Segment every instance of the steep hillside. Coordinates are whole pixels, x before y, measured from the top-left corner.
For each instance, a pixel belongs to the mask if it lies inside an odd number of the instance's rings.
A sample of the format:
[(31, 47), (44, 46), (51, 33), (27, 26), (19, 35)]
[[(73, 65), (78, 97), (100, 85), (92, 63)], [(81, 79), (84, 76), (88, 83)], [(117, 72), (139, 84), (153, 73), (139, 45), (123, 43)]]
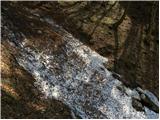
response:
[[(2, 77), (1, 81), (2, 101), (2, 118), (158, 118), (159, 110), (158, 100), (156, 96), (139, 83), (135, 83), (140, 85), (131, 86), (130, 83), (126, 82), (122, 76), (112, 71), (107, 70), (113, 65), (110, 61), (110, 56), (107, 60), (106, 56), (101, 56), (95, 47), (95, 43), (90, 39), (86, 42), (88, 36), (84, 31), (84, 36), (79, 33), (84, 30), (78, 29), (76, 37), (75, 31), (67, 28), (66, 23), (62, 26), (64, 15), (52, 12), (53, 9), (61, 9), (58, 5), (65, 7), (64, 2), (60, 3), (56, 2), (2, 2), (2, 27), (1, 56), (1, 73)], [(71, 6), (82, 4), (78, 3), (70, 2)], [(114, 7), (114, 3), (106, 4), (113, 7)], [(99, 46), (105, 44), (105, 41), (103, 44), (99, 42), (97, 45)], [(84, 2), (82, 8), (85, 6), (86, 2)], [(60, 17), (62, 21), (57, 22)], [(73, 24), (73, 28), (77, 26)], [(97, 6), (97, 1), (94, 5)], [(77, 37), (82, 35), (82, 38)], [(88, 37), (91, 38), (92, 34)], [(122, 67), (116, 67), (120, 69)], [(119, 6), (120, 4), (115, 5)]]

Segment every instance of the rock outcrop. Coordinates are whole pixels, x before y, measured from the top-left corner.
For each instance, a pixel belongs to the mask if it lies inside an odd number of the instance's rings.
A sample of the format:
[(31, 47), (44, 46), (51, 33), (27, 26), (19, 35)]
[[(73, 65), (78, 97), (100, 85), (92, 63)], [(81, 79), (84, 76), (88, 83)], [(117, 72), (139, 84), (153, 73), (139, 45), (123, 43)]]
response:
[[(61, 27), (57, 25), (51, 17), (47, 16), (42, 16), (35, 11), (17, 6), (15, 8), (14, 4), (3, 4), (2, 11), (2, 44), (9, 44), (13, 49), (13, 55), (18, 65), (19, 65), (33, 77), (35, 81), (33, 83), (36, 88), (42, 93), (44, 99), (52, 99), (60, 101), (64, 104), (68, 106), (69, 110), (74, 118), (116, 118), (158, 118), (157, 110), (151, 108), (154, 107), (149, 107), (142, 102), (141, 94), (135, 89), (131, 89), (127, 87), (120, 81), (112, 76), (112, 72), (108, 71), (104, 64), (108, 62), (107, 58), (103, 57), (75, 38)], [(142, 105), (137, 107), (143, 110), (139, 110), (133, 107), (138, 105), (132, 105), (133, 98), (138, 99)], [(153, 105), (159, 106), (155, 102), (155, 98), (158, 101), (154, 95)], [(149, 100), (151, 99), (147, 97)], [(136, 102), (133, 103), (137, 104)]]

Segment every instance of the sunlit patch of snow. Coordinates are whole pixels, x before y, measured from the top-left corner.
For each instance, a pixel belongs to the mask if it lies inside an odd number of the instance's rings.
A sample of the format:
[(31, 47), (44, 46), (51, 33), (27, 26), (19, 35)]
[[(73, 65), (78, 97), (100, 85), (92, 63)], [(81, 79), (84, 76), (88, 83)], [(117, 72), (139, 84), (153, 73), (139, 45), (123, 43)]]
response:
[(154, 102), (158, 107), (159, 105), (159, 104), (158, 100), (153, 93), (152, 93), (147, 90), (144, 91), (147, 96), (153, 101), (154, 101)]
[(58, 86), (55, 86), (53, 92), (52, 91), (52, 96), (54, 96), (56, 98), (60, 97), (59, 96), (59, 90)]
[(39, 79), (40, 79), (40, 75), (39, 72), (35, 71), (34, 72), (33, 74)]

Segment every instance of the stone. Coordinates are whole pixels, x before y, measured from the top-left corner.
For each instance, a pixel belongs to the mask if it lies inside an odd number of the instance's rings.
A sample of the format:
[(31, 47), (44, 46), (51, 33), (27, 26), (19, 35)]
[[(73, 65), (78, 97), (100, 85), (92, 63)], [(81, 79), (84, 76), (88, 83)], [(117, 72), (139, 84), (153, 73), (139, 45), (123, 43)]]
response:
[(137, 92), (134, 88), (132, 92), (132, 96), (135, 100), (136, 99), (140, 101), (141, 99), (141, 98), (138, 92)]
[(132, 98), (132, 106), (138, 111), (144, 111), (144, 109), (142, 103), (138, 100), (134, 98)]
[(152, 102), (156, 105), (159, 106), (159, 102), (157, 98), (154, 94), (147, 90), (145, 90), (145, 95), (149, 97)]
[(158, 100), (152, 93), (146, 90), (142, 90), (142, 89), (138, 87), (137, 90), (140, 94), (141, 100), (145, 106), (146, 106), (150, 109), (157, 113), (159, 113), (159, 109)]
[(114, 72), (112, 72), (112, 76), (116, 79), (120, 80), (121, 79), (121, 75), (118, 74)]
[(40, 30), (37, 31), (38, 34), (42, 34), (42, 31)]
[(143, 94), (141, 94), (141, 97), (142, 101), (144, 104), (146, 106), (150, 109), (157, 113), (159, 113), (159, 106), (155, 104), (155, 102), (150, 99), (147, 95)]

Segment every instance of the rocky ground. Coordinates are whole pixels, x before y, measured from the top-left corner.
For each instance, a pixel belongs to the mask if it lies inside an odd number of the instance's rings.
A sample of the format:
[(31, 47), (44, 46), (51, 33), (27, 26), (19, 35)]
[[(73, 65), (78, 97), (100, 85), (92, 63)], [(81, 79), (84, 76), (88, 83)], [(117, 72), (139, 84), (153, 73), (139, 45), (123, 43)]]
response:
[[(97, 50), (96, 46), (92, 40), (88, 42), (76, 39), (70, 34), (56, 23), (61, 15), (55, 19), (51, 18), (55, 15), (50, 14), (50, 5), (54, 5), (56, 2), (47, 4), (35, 2), (32, 6), (30, 3), (4, 2), (2, 5), (2, 33), (1, 52), (2, 50), (1, 59), (1, 68), (2, 82), (1, 86), (2, 90), (2, 118), (157, 118), (159, 111), (158, 100), (152, 93), (147, 90), (143, 90), (137, 86), (131, 89), (119, 80), (123, 78), (115, 73), (107, 70), (108, 66), (110, 63), (110, 59), (103, 57), (93, 50)], [(65, 6), (63, 2), (61, 6)], [(97, 43), (98, 47), (101, 43)], [(63, 25), (65, 29), (66, 24)], [(86, 39), (86, 36), (82, 38)], [(106, 43), (104, 42), (101, 46)], [(58, 24), (62, 23), (62, 21)]]
[[(108, 63), (107, 68), (120, 74), (124, 77), (123, 81), (124, 81), (131, 87), (135, 87), (140, 86), (145, 89), (148, 89), (154, 93), (159, 98), (159, 79), (158, 75), (159, 71), (158, 64), (159, 64), (158, 59), (159, 54), (158, 49), (159, 45), (158, 34), (158, 27), (159, 23), (158, 16), (158, 2), (115, 2), (111, 1), (109, 2), (55, 2), (36, 4), (33, 7), (33, 3), (29, 3), (25, 5), (35, 10), (38, 6), (40, 9), (36, 11), (44, 15), (48, 14), (54, 19), (56, 23), (64, 27), (68, 31), (75, 37), (95, 51), (104, 56), (108, 58)], [(119, 24), (116, 28), (116, 24)]]

